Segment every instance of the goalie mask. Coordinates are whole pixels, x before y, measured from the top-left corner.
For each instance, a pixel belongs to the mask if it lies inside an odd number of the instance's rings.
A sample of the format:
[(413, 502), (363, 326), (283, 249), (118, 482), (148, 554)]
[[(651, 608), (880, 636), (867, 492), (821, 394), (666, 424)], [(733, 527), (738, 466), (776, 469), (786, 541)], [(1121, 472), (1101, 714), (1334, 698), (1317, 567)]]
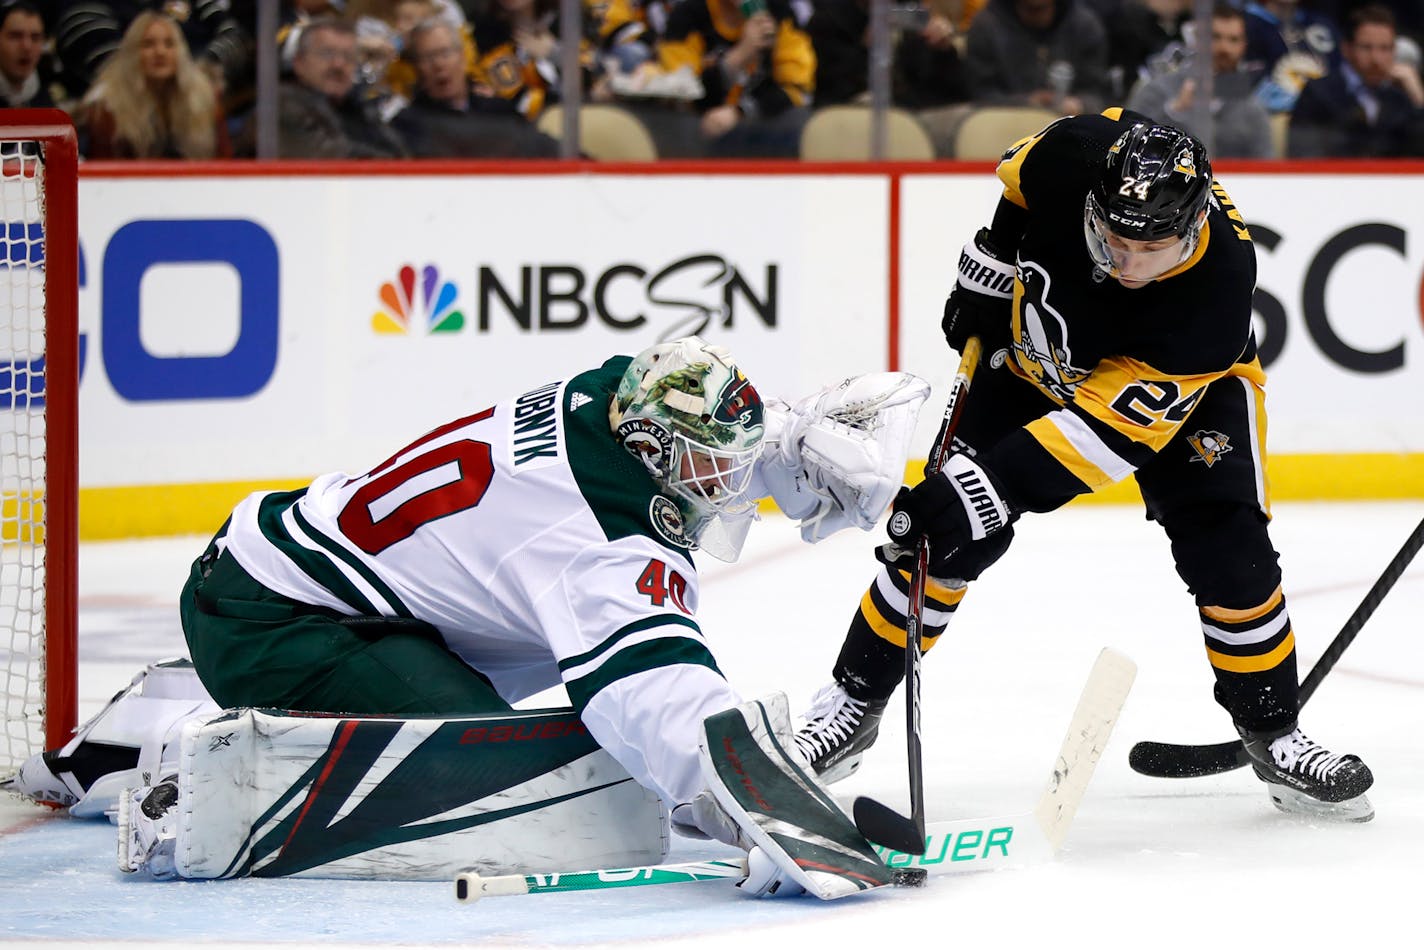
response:
[(1109, 149), (1100, 176), (1088, 193), (1085, 204), (1084, 225), (1087, 248), (1099, 272), (1135, 287), (1156, 279), (1188, 260), (1196, 249), (1207, 212), (1213, 173), (1203, 145), (1187, 133), (1165, 126), (1138, 124), (1122, 135)]
[(676, 500), (684, 521), (684, 532), (691, 544), (722, 560), (735, 561), (755, 513), (756, 500), (746, 494), (765, 433), (764, 408), (759, 394), (734, 363), (728, 351), (694, 336), (653, 346), (636, 356), (625, 371), (610, 407), (610, 421), (620, 443), (641, 460), (661, 489)]

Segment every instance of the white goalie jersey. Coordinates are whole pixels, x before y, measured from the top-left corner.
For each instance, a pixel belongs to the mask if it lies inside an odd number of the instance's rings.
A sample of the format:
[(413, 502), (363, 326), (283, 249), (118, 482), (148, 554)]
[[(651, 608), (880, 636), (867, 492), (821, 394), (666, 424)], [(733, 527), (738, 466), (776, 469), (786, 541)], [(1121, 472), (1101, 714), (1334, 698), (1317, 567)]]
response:
[(608, 403), (629, 360), (619, 356), (566, 382), (550, 384), (433, 430), (364, 474), (329, 473), (303, 491), (252, 495), (235, 509), (226, 538), (227, 549), (251, 576), (282, 595), (352, 615), (412, 617), (434, 624), (452, 651), (487, 678), (511, 704), (561, 682), (593, 737), (639, 781), (672, 804), (688, 801), (701, 790), (696, 745), (703, 718), (738, 704), (697, 624), (698, 579), (676, 504), (660, 492), (641, 464), (610, 436)]

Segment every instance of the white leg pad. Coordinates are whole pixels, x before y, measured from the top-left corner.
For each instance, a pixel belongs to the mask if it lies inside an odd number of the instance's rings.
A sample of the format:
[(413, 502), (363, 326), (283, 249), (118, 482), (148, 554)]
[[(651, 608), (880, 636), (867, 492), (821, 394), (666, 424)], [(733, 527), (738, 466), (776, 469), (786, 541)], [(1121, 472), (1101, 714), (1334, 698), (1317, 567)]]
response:
[(178, 876), (189, 878), (296, 875), (331, 878), (399, 880), (448, 880), (465, 869), (484, 874), (538, 873), (658, 863), (667, 856), (667, 813), (657, 796), (637, 784), (609, 754), (595, 745), (571, 710), (542, 710), (448, 720), (289, 714), (243, 709), (186, 725), (181, 741), (174, 864)]

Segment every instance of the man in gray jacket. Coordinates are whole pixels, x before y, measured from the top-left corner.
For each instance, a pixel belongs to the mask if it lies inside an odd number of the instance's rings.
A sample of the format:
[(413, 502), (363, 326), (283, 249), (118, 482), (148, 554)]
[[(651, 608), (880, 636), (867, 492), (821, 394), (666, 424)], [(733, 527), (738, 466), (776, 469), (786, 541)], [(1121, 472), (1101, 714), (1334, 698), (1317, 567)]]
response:
[(1108, 49), (1106, 29), (1097, 15), (1082, 0), (993, 0), (975, 16), (967, 35), (967, 64), (973, 101), (982, 105), (1029, 105), (1051, 109), (1067, 115), (1099, 111), (1108, 104)]
[[(1243, 12), (1219, 1), (1212, 12), (1210, 50), (1213, 76), (1209, 113), (1212, 124), (1213, 157), (1244, 158), (1271, 158), (1273, 154), (1269, 114), (1253, 93), (1259, 77), (1241, 68), (1246, 46), (1246, 27)], [(1138, 84), (1129, 97), (1126, 107), (1205, 139), (1198, 99), (1196, 55), (1193, 51), (1180, 59), (1165, 55), (1159, 62), (1158, 71)]]

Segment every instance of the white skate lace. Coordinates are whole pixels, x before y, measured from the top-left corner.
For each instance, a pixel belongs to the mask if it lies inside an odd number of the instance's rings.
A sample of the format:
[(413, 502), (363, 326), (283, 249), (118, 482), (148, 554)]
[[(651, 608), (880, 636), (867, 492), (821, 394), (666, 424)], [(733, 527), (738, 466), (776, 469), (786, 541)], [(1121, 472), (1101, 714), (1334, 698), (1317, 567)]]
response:
[(822, 688), (813, 699), (812, 707), (806, 715), (807, 723), (795, 736), (796, 745), (809, 761), (813, 761), (823, 753), (832, 749), (851, 736), (859, 725), (868, 703), (851, 698), (839, 684), (831, 684)]
[(1327, 781), (1345, 764), (1346, 754), (1333, 753), (1308, 738), (1297, 728), (1290, 733), (1279, 737), (1271, 742), (1270, 749), (1273, 759), (1280, 768), (1309, 776), (1321, 781)]

